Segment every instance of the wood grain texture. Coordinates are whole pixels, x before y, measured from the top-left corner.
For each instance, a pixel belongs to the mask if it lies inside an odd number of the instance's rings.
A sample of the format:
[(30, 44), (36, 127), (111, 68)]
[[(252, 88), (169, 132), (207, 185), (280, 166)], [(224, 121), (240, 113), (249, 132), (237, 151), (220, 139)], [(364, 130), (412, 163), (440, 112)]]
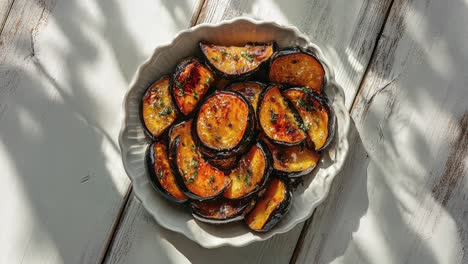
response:
[[(126, 209), (125, 216), (114, 240), (114, 244), (105, 263), (147, 263), (151, 262), (160, 263), (212, 263), (216, 262), (229, 263), (288, 263), (290, 256), (285, 253), (293, 251), (296, 240), (295, 239), (301, 231), (300, 227), (296, 227), (289, 233), (276, 236), (267, 243), (263, 242), (257, 242), (242, 248), (223, 247), (215, 249), (206, 249), (189, 240), (183, 235), (166, 230), (158, 225), (136, 198), (132, 196)], [(295, 236), (290, 235), (292, 232)]]
[(11, 10), (14, 0), (5, 0), (0, 2), (0, 36), (2, 32), (6, 21), (9, 14)]
[(396, 0), (387, 22), (352, 112), (355, 128), (351, 135), (353, 144), (351, 153), (342, 174), (334, 184), (331, 195), (323, 205), (319, 207), (307, 233), (298, 263), (468, 263), (468, 257), (468, 165), (468, 104), (468, 74), (468, 53), (465, 48), (468, 41), (467, 16), (468, 4), (462, 1)]
[[(150, 53), (154, 47), (170, 40), (177, 31), (188, 26), (191, 16), (198, 3), (193, 1), (139, 1), (139, 5), (126, 1), (63, 1), (15, 0), (0, 36), (0, 166), (2, 173), (0, 212), (0, 263), (98, 263), (102, 257), (115, 220), (121, 209), (125, 194), (129, 187), (129, 181), (124, 172), (117, 144), (121, 118), (121, 104), (130, 79), (136, 68)], [(158, 26), (154, 26), (155, 17), (159, 19)], [(2, 12), (5, 1), (0, 4)]]
[[(300, 1), (292, 5), (285, 1), (216, 1), (206, 0), (199, 16), (198, 23), (211, 22), (217, 22), (243, 15), (261, 19), (278, 21), (280, 23), (296, 25), (302, 32), (306, 33), (322, 46), (335, 67), (340, 82), (345, 85), (347, 96), (347, 106), (351, 105), (361, 79), (364, 73), (389, 5), (388, 1), (375, 1), (371, 3), (366, 1)], [(106, 261), (110, 263), (143, 263), (151, 261), (160, 257), (163, 262), (183, 263), (188, 262), (201, 263), (220, 262), (239, 262), (240, 256), (243, 263), (287, 263), (290, 259), (303, 224), (297, 226), (293, 231), (264, 242), (255, 243), (240, 249), (226, 247), (216, 250), (204, 249), (179, 235), (165, 230), (156, 225), (149, 217), (136, 199), (131, 199)]]

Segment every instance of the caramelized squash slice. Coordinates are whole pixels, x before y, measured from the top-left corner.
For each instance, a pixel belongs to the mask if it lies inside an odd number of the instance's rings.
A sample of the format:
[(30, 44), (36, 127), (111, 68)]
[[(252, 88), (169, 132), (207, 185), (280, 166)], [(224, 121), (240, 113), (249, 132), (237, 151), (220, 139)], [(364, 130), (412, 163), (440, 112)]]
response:
[(302, 88), (292, 88), (283, 92), (283, 96), (290, 100), (298, 111), (303, 121), (303, 129), (307, 132), (309, 145), (317, 151), (319, 151), (327, 147), (334, 135), (334, 115), (326, 99), (326, 98), (308, 91), (307, 92)]
[(183, 115), (189, 115), (196, 107), (208, 91), (211, 85), (214, 81), (214, 73), (197, 59), (195, 58), (188, 58), (181, 62), (176, 68), (172, 80), (170, 88), (171, 88), (171, 94), (177, 107)]
[(282, 96), (279, 85), (272, 84), (261, 94), (257, 112), (259, 124), (266, 137), (277, 144), (290, 146), (302, 143), (306, 138), (306, 134), (301, 128), (303, 125), (301, 120), (297, 111), (291, 103)]
[(258, 198), (254, 209), (246, 216), (245, 221), (250, 229), (259, 232), (264, 232), (268, 231), (276, 225), (288, 212), (292, 201), (292, 195), (288, 187), (284, 181), (275, 177), (268, 186), (263, 196)]
[(220, 224), (232, 222), (237, 221), (243, 219), (245, 214), (255, 205), (255, 200), (246, 199), (236, 200), (231, 200), (221, 197), (212, 200), (202, 201), (195, 201), (191, 202), (191, 208), (193, 217), (196, 219), (203, 222), (215, 224)]
[(266, 140), (264, 142), (266, 143), (270, 151), (273, 158), (273, 166), (277, 174), (282, 176), (286, 176), (291, 178), (305, 175), (311, 172), (316, 166), (319, 160), (320, 156), (317, 152), (313, 151), (302, 145), (296, 146), (280, 146), (272, 144)]
[(146, 163), (147, 167), (150, 177), (150, 181), (155, 189), (160, 193), (167, 199), (178, 203), (182, 203), (188, 200), (187, 196), (181, 191), (177, 184), (173, 173), (170, 167), (169, 160), (167, 152), (166, 141), (159, 141), (155, 142), (149, 146), (146, 155)]
[(216, 45), (200, 42), (200, 49), (208, 64), (211, 68), (224, 78), (228, 79), (241, 78), (251, 74), (257, 71), (263, 63), (267, 62), (274, 52), (275, 47), (275, 43), (259, 44), (248, 44), (244, 46), (224, 46)]
[(218, 158), (224, 158), (236, 155), (245, 150), (245, 148), (251, 141), (254, 128), (254, 116), (253, 109), (244, 97), (238, 93), (230, 91), (221, 91), (215, 93), (206, 99), (201, 106), (195, 118), (192, 129), (196, 143), (200, 146), (202, 152), (208, 156), (214, 155)]
[(273, 55), (270, 63), (269, 80), (275, 82), (286, 84), (292, 86), (298, 86), (307, 87), (320, 94), (324, 85), (325, 75), (325, 71), (322, 65), (311, 51), (297, 47), (281, 49)]
[(252, 147), (241, 159), (238, 166), (232, 170), (229, 176), (231, 180), (231, 184), (224, 192), (224, 197), (231, 199), (238, 199), (247, 197), (257, 192), (264, 186), (268, 179), (272, 170), (271, 165), (271, 157), (267, 148), (264, 144), (259, 142)]
[(177, 117), (177, 111), (170, 95), (169, 89), (170, 77), (168, 76), (164, 76), (149, 87), (142, 98), (141, 109), (141, 115), (144, 127), (146, 132), (151, 138), (156, 139), (160, 138), (167, 128), (173, 124)]
[(221, 194), (230, 184), (230, 178), (225, 175), (222, 171), (210, 165), (202, 156), (195, 144), (190, 134), (183, 133), (175, 138), (170, 148), (170, 160), (174, 175), (176, 176), (176, 180), (181, 190), (191, 199), (202, 200), (211, 199)]

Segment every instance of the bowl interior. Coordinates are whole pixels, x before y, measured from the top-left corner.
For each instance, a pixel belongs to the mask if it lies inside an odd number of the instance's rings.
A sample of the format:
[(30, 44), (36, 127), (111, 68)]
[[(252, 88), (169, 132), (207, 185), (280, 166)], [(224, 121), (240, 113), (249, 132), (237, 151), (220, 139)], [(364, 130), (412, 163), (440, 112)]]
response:
[[(349, 116), (344, 104), (344, 94), (341, 88), (334, 82), (333, 75), (320, 49), (294, 28), (281, 26), (275, 23), (254, 21), (249, 19), (241, 18), (213, 25), (203, 24), (182, 32), (168, 45), (157, 48), (152, 55), (138, 70), (126, 98), (124, 107), (125, 117), (120, 140), (124, 165), (126, 170), (132, 181), (135, 194), (142, 202), (144, 206), (160, 225), (166, 228), (183, 234), (205, 247), (217, 247), (223, 245), (241, 246), (256, 241), (266, 239), (276, 234), (285, 232), (291, 229), (298, 223), (305, 220), (311, 215), (313, 210), (327, 195), (331, 181), (341, 167), (347, 152), (348, 144), (346, 138), (349, 126)], [(309, 175), (304, 177), (304, 183), (294, 192), (293, 204), (289, 212), (281, 222), (273, 229), (266, 233), (253, 233), (241, 222), (219, 226), (202, 223), (194, 220), (188, 210), (182, 206), (169, 202), (157, 193), (152, 187), (148, 177), (144, 163), (144, 156), (146, 149), (150, 142), (145, 136), (139, 117), (139, 107), (140, 99), (147, 87), (162, 76), (171, 73), (178, 62), (188, 56), (199, 55), (198, 44), (200, 40), (226, 45), (242, 45), (248, 42), (263, 42), (276, 41), (280, 48), (288, 46), (299, 46), (313, 50), (324, 65), (326, 70), (326, 85), (325, 89), (337, 117), (335, 138), (328, 149), (324, 153), (322, 160), (314, 171)]]

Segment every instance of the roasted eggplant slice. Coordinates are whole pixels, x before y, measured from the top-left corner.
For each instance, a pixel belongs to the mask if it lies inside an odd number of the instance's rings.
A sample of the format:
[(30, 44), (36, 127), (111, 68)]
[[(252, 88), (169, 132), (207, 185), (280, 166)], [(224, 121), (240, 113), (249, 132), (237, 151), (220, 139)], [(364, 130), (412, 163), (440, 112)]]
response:
[(273, 158), (273, 166), (277, 174), (281, 176), (286, 176), (291, 178), (305, 175), (311, 172), (316, 166), (319, 160), (320, 156), (316, 151), (310, 150), (306, 147), (302, 145), (294, 146), (280, 146), (272, 144), (266, 140), (264, 140), (268, 147), (270, 151)]
[(236, 46), (224, 46), (216, 45), (200, 42), (200, 49), (209, 66), (221, 76), (227, 79), (232, 79), (245, 77), (257, 71), (264, 62), (267, 62), (274, 52), (275, 47), (275, 43), (259, 44), (248, 44), (242, 47)]
[(176, 67), (170, 87), (170, 91), (176, 106), (182, 114), (189, 115), (203, 98), (208, 91), (211, 85), (214, 81), (214, 73), (197, 59), (195, 58), (189, 58), (184, 60)]
[(169, 89), (170, 77), (168, 76), (164, 76), (149, 87), (142, 98), (141, 109), (141, 117), (145, 130), (150, 137), (157, 140), (177, 118), (177, 111), (170, 95)]
[(198, 149), (195, 145), (190, 134), (185, 133), (175, 138), (170, 147), (170, 163), (177, 182), (180, 188), (189, 198), (199, 200), (205, 200), (214, 198), (222, 193), (230, 184), (230, 178), (225, 175), (222, 171), (210, 165), (202, 156)]
[(306, 91), (302, 88), (292, 88), (282, 92), (283, 96), (290, 100), (298, 111), (303, 121), (303, 130), (307, 131), (309, 144), (312, 149), (319, 151), (327, 147), (334, 135), (334, 123), (335, 118), (332, 109), (329, 105), (327, 99), (324, 97), (309, 91)]
[(218, 168), (227, 174), (236, 166), (238, 162), (238, 157), (236, 156), (232, 156), (234, 157), (225, 158), (221, 158), (207, 159), (208, 163)]
[(263, 196), (258, 198), (254, 209), (246, 216), (245, 221), (251, 230), (259, 232), (266, 232), (275, 226), (287, 213), (291, 205), (292, 199), (292, 194), (287, 185), (283, 180), (274, 177), (268, 186)]
[(231, 179), (231, 184), (224, 192), (224, 197), (231, 199), (238, 199), (247, 197), (259, 191), (265, 184), (269, 178), (272, 168), (272, 159), (268, 149), (264, 144), (265, 143), (258, 142), (243, 156), (239, 162), (239, 165), (228, 175)]
[(155, 142), (149, 146), (146, 155), (146, 163), (150, 178), (150, 181), (155, 189), (161, 193), (167, 199), (178, 203), (182, 203), (188, 200), (187, 196), (181, 191), (176, 183), (175, 178), (170, 167), (169, 161), (167, 153), (167, 149), (166, 142), (161, 140), (162, 141)]
[(256, 112), (260, 95), (264, 89), (265, 89), (266, 85), (262, 83), (253, 81), (246, 81), (244, 82), (240, 82), (231, 84), (227, 89), (233, 91), (241, 93), (249, 102), (252, 106), (254, 110), (254, 112)]
[(298, 113), (292, 104), (282, 96), (279, 85), (273, 84), (264, 90), (260, 97), (257, 113), (259, 124), (266, 137), (277, 144), (290, 146), (302, 143), (306, 138), (306, 133), (301, 128), (303, 125)]
[(169, 146), (171, 145), (177, 136), (183, 136), (187, 135), (190, 136), (191, 134), (192, 119), (188, 119), (190, 120), (186, 120), (174, 125), (170, 128), (168, 135), (169, 139)]
[(325, 71), (322, 65), (311, 51), (297, 47), (287, 48), (278, 51), (273, 55), (270, 63), (269, 80), (273, 82), (283, 83), (292, 86), (297, 86), (308, 87), (315, 92), (320, 94), (324, 85), (325, 75)]
[(237, 221), (243, 219), (245, 214), (252, 208), (255, 203), (255, 200), (247, 199), (235, 200), (231, 200), (221, 197), (212, 200), (204, 201), (195, 201), (191, 202), (192, 215), (198, 220), (203, 222), (215, 224), (220, 224), (232, 222)]
[(193, 138), (205, 156), (212, 158), (224, 158), (231, 157), (243, 152), (247, 148), (253, 137), (254, 127), (254, 115), (253, 108), (241, 94), (230, 91), (219, 91), (208, 97), (203, 103), (193, 122), (192, 127)]

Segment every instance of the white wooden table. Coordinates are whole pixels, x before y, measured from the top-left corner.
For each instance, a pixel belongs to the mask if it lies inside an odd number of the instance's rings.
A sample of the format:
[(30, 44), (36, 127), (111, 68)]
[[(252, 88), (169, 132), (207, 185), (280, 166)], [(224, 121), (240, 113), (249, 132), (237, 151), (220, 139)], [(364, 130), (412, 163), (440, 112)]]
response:
[[(289, 263), (468, 263), (468, 0), (301, 0), (297, 1), (275, 0), (197, 0), (114, 0), (0, 0), (0, 195), (0, 263)], [(163, 229), (152, 219), (132, 193), (130, 183), (122, 167), (117, 140), (120, 127), (122, 99), (137, 66), (150, 54), (155, 46), (168, 42), (178, 31), (202, 22), (216, 22), (242, 15), (294, 25), (323, 47), (335, 68), (338, 80), (346, 90), (346, 102), (354, 122), (350, 136), (351, 151), (343, 172), (335, 178), (330, 195), (307, 222), (282, 235), (241, 248), (204, 249), (182, 236)]]

